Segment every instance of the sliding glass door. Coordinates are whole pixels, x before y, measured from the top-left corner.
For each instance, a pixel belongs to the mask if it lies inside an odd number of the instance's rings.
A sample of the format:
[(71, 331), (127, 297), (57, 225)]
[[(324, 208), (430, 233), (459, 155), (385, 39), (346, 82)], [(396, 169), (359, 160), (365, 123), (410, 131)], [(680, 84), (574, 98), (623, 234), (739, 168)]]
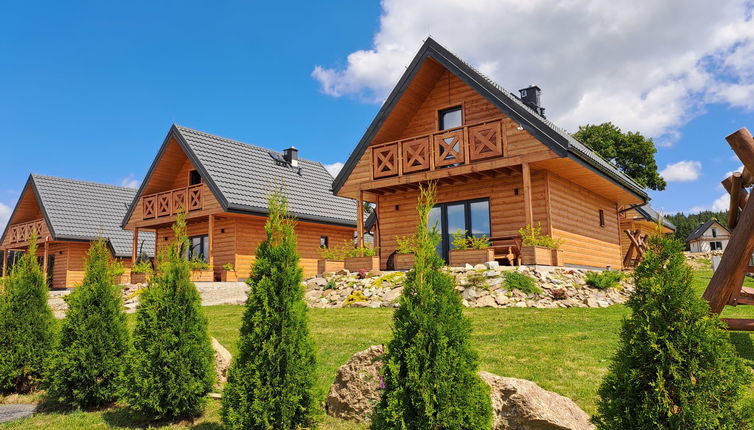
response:
[(483, 235), (489, 237), (491, 232), (489, 203), (489, 199), (473, 200), (438, 204), (431, 211), (429, 217), (429, 224), (430, 228), (436, 226), (441, 237), (441, 240), (437, 247), (438, 252), (447, 262), (448, 258), (448, 253), (453, 247), (453, 234), (458, 231), (464, 231), (469, 235), (479, 237)]

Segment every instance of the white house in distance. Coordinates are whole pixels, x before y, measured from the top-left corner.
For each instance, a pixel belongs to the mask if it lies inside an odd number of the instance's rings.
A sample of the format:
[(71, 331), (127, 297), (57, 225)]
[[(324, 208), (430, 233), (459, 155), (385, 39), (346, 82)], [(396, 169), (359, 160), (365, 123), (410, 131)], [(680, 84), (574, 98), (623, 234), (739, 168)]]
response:
[(713, 219), (702, 224), (694, 231), (690, 234), (686, 240), (689, 245), (691, 252), (704, 252), (720, 250), (724, 250), (728, 243), (730, 235), (730, 231), (716, 220)]

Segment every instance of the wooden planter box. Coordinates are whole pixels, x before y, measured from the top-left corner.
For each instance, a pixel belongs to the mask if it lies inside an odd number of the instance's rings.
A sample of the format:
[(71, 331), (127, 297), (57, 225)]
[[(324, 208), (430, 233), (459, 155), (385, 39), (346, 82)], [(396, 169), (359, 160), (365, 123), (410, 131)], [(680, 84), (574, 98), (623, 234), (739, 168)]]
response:
[(538, 265), (563, 266), (563, 250), (555, 250), (540, 246), (522, 246), (521, 251), (522, 265)]
[(380, 266), (380, 260), (378, 256), (372, 257), (346, 257), (344, 261), (344, 268), (350, 272), (357, 272), (363, 269), (368, 272), (375, 270), (379, 270)]
[(415, 261), (415, 255), (411, 253), (407, 254), (395, 254), (394, 259), (394, 266), (395, 270), (408, 270), (412, 269)]
[(317, 274), (320, 275), (324, 273), (332, 273), (337, 272), (345, 268), (345, 264), (343, 260), (332, 260), (318, 259)]
[(214, 278), (214, 274), (213, 270), (208, 269), (204, 270), (191, 270), (191, 282), (213, 282)]
[(131, 283), (131, 276), (130, 272), (129, 274), (124, 273), (115, 277), (114, 280), (115, 285), (124, 285), (130, 283)]
[(486, 249), (476, 249), (454, 250), (449, 250), (449, 265), (452, 267), (460, 267), (468, 264), (472, 265), (481, 264), (494, 260), (494, 248), (488, 248)]
[(144, 284), (149, 282), (150, 280), (150, 275), (147, 273), (139, 273), (131, 272), (130, 277), (130, 283), (133, 284)]
[(237, 274), (235, 270), (230, 271), (228, 270), (222, 270), (220, 274), (221, 276), (221, 281), (224, 282), (237, 282), (238, 280)]

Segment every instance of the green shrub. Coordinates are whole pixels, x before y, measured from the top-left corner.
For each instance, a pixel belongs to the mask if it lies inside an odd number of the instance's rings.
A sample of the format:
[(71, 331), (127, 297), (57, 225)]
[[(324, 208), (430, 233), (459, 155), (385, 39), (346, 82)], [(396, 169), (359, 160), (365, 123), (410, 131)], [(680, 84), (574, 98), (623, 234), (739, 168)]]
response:
[(559, 249), (562, 243), (562, 239), (554, 239), (549, 235), (543, 235), (541, 229), (541, 223), (537, 223), (536, 228), (528, 224), (520, 229), (519, 228), (519, 233), (521, 236), (523, 246), (540, 246), (552, 249)]
[(320, 251), (321, 253), (321, 258), (327, 260), (343, 260), (343, 255), (338, 248), (322, 247)]
[(221, 415), (225, 427), (231, 429), (296, 429), (312, 425), (315, 403), (312, 391), (317, 373), (313, 341), (308, 331), (307, 311), (302, 284), (302, 270), (299, 265), (293, 219), (287, 214), (287, 200), (278, 189), (269, 198), (268, 218), (265, 226), (266, 238), (258, 247), (251, 277), (247, 282), (251, 288), (243, 318), (238, 345), (238, 354), (229, 370), (228, 381), (223, 394)]
[(152, 263), (148, 260), (141, 260), (134, 264), (131, 270), (132, 273), (151, 273), (153, 269), (152, 267)]
[(418, 208), (417, 246), (414, 269), (408, 273), (399, 307), (393, 317), (393, 339), (389, 342), (383, 370), (385, 387), (375, 413), (372, 429), (490, 429), (492, 422), (489, 387), (477, 377), (478, 359), (470, 345), (471, 324), (463, 314), (460, 294), (455, 291), (453, 277), (441, 271), (443, 263), (435, 248), (439, 234), (427, 227), (429, 212), (433, 205), (436, 185), (432, 182), (428, 188), (421, 187)]
[(234, 271), (235, 268), (234, 267), (233, 263), (227, 263), (223, 265), (223, 269), (226, 271)]
[(603, 290), (609, 288), (616, 288), (625, 277), (624, 272), (612, 270), (606, 270), (601, 272), (588, 272), (586, 275), (586, 284), (594, 288)]
[(126, 372), (126, 388), (124, 396), (134, 410), (155, 419), (190, 417), (201, 413), (214, 381), (214, 353), (207, 331), (207, 321), (200, 307), (201, 301), (196, 287), (190, 280), (190, 266), (182, 251), (187, 243), (185, 214), (180, 213), (173, 228), (176, 238), (160, 257), (158, 266), (159, 270), (141, 295), (140, 305), (136, 314), (136, 323), (133, 335), (133, 347), (128, 359), (129, 366)]
[(373, 281), (372, 286), (375, 288), (386, 288), (384, 287), (394, 288), (405, 280), (406, 274), (403, 272), (394, 272), (390, 273), (387, 273), (379, 277)]
[(325, 287), (324, 285), (324, 290), (333, 290), (337, 289), (337, 283), (335, 280), (331, 279), (326, 283)]
[(452, 234), (452, 245), (454, 250), (464, 250), (469, 248), (469, 244), (467, 236), (467, 231), (459, 229)]
[(37, 238), (34, 234), (30, 240), (28, 251), (18, 261), (4, 281), (4, 291), (0, 298), (0, 391), (24, 393), (34, 390), (38, 387), (44, 369), (44, 365), (53, 343), (55, 322), (53, 315), (47, 303), (48, 291), (43, 272), (36, 258), (36, 244)]
[(507, 289), (512, 290), (517, 289), (526, 294), (539, 294), (543, 291), (536, 285), (536, 281), (531, 277), (516, 271), (509, 271), (504, 274), (504, 281)]
[(109, 269), (110, 270), (113, 277), (117, 277), (123, 275), (125, 272), (125, 267), (124, 267), (122, 262), (118, 260), (114, 261), (110, 264)]
[(200, 257), (196, 256), (189, 261), (189, 264), (190, 270), (205, 270), (209, 269), (209, 264)]
[(362, 291), (356, 290), (358, 291), (353, 291), (345, 300), (343, 304), (346, 307), (350, 306), (354, 303), (359, 302), (365, 302), (369, 300), (367, 298)]
[(345, 257), (374, 257), (377, 253), (377, 249), (373, 247), (367, 246), (363, 246), (359, 247), (355, 247), (348, 250)]
[(92, 244), (88, 253), (83, 282), (67, 298), (68, 310), (62, 324), (60, 335), (48, 363), (45, 382), (48, 397), (54, 401), (73, 408), (83, 408), (108, 404), (116, 400), (120, 382), (119, 377), (123, 370), (129, 345), (125, 314), (122, 310), (122, 301), (120, 289), (114, 285), (112, 267), (108, 264), (109, 251), (105, 242), (101, 239)]
[(411, 254), (415, 252), (416, 246), (416, 239), (415, 235), (410, 235), (406, 236), (394, 236), (397, 243), (396, 254)]
[(478, 250), (490, 248), (491, 244), (490, 239), (485, 235), (480, 236), (472, 236), (468, 238), (468, 242), (469, 248)]
[(692, 273), (682, 252), (683, 244), (676, 240), (654, 235), (648, 242), (648, 249), (635, 273), (636, 290), (628, 302), (632, 314), (623, 321), (618, 350), (599, 390), (598, 413), (594, 420), (600, 429), (737, 429), (746, 428), (740, 406), (742, 397), (752, 382), (751, 370), (737, 354), (717, 315), (711, 314), (708, 304), (691, 290)]

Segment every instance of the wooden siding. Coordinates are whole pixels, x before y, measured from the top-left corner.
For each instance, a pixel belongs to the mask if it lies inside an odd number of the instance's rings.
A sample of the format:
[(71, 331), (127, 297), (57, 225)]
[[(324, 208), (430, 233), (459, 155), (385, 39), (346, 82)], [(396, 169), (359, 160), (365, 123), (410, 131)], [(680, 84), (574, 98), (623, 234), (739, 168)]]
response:
[[(617, 209), (616, 204), (576, 184), (554, 174), (550, 174), (549, 189), (552, 223), (552, 233), (554, 237), (558, 237), (563, 240), (564, 262), (569, 265), (584, 266), (603, 268), (609, 265), (616, 270), (622, 267)], [(600, 227), (599, 209), (604, 210), (605, 227)]]

